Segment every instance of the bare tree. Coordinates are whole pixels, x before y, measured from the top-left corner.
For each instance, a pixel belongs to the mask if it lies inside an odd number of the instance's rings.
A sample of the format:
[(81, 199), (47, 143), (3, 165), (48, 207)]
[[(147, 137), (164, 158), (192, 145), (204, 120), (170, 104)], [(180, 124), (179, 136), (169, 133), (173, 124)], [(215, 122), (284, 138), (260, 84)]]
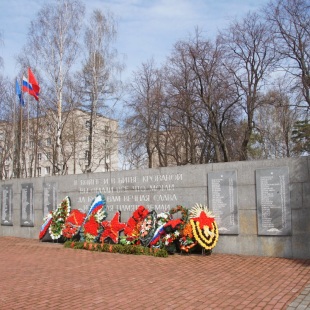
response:
[[(1, 30), (0, 33), (0, 47), (3, 45), (2, 34)], [(0, 55), (0, 68), (3, 67), (3, 58), (1, 57), (1, 53)]]
[(44, 101), (44, 107), (52, 112), (51, 116), (55, 124), (56, 138), (55, 156), (53, 156), (53, 174), (61, 174), (66, 173), (65, 165), (62, 161), (61, 155), (62, 141), (62, 133), (64, 122), (62, 118), (62, 113), (64, 108), (63, 96), (71, 70), (79, 54), (79, 37), (82, 26), (82, 19), (84, 15), (84, 7), (79, 0), (58, 0), (51, 3), (45, 3), (38, 13), (35, 20), (31, 22), (27, 44), (25, 48), (28, 63), (26, 64), (36, 68), (36, 75), (44, 77), (45, 81), (42, 93), (41, 100)]
[[(171, 122), (169, 128), (170, 132), (177, 136), (181, 137), (181, 142), (175, 151), (175, 157), (176, 163), (182, 165), (190, 163), (194, 164), (198, 163), (197, 153), (201, 151), (199, 148), (199, 140), (197, 126), (194, 120), (197, 109), (198, 111), (199, 103), (195, 99), (195, 75), (192, 69), (193, 66), (192, 61), (189, 56), (189, 52), (187, 47), (188, 43), (187, 42), (179, 41), (175, 45), (171, 55), (168, 59), (166, 67), (167, 75), (167, 105), (166, 110), (169, 110), (169, 114)], [(209, 122), (207, 118), (205, 122)]]
[(17, 166), (19, 169), (21, 164), (19, 155), (20, 149), (18, 146), (17, 131), (18, 118), (17, 113), (18, 104), (16, 98), (15, 91), (15, 84), (11, 83), (5, 78), (0, 74), (0, 180), (10, 178), (17, 175), (21, 170), (17, 171)]
[[(238, 109), (237, 105), (239, 96), (229, 84), (228, 78), (223, 66), (223, 50), (218, 40), (213, 42), (202, 37), (200, 32), (196, 29), (195, 35), (188, 40), (177, 42), (167, 64), (168, 78), (168, 104), (171, 121), (182, 134), (184, 146), (183, 151), (183, 164), (190, 163), (201, 163), (213, 161), (217, 162), (230, 160), (229, 147), (229, 130), (224, 130), (234, 121), (236, 112)], [(171, 133), (173, 130), (173, 125), (171, 125)]]
[(287, 92), (288, 86), (284, 78), (277, 80), (277, 84), (263, 96), (260, 99), (261, 103), (257, 110), (257, 114), (255, 117), (255, 131), (257, 139), (254, 142), (259, 149), (259, 158), (266, 158), (264, 159), (275, 158), (288, 157), (292, 156), (293, 143), (292, 143), (291, 138), (293, 127), (299, 116), (298, 109), (291, 105), (291, 99)]
[[(205, 135), (209, 135), (211, 141), (214, 147), (216, 159), (217, 162), (224, 161), (230, 161), (230, 156), (227, 142), (225, 129), (234, 118), (234, 111), (239, 100), (239, 95), (235, 93), (230, 85), (226, 75), (223, 71), (223, 50), (217, 39), (214, 45), (210, 40), (204, 40), (199, 37), (199, 33), (196, 33), (195, 39), (189, 47), (189, 53), (192, 60), (195, 79), (195, 99), (200, 102), (200, 106), (195, 115), (195, 120)], [(206, 128), (203, 115), (208, 116), (210, 126)]]
[(162, 96), (162, 91), (163, 87), (161, 73), (156, 67), (153, 58), (147, 62), (142, 64), (140, 68), (133, 75), (133, 81), (130, 86), (130, 90), (131, 96), (127, 104), (129, 111), (128, 115), (126, 118), (126, 125), (131, 132), (132, 130), (131, 136), (134, 137), (134, 141), (130, 141), (132, 151), (136, 150), (135, 154), (139, 154), (142, 147), (147, 155), (147, 165), (150, 169), (154, 164), (154, 156), (159, 143), (158, 136), (160, 129), (160, 120), (162, 116), (161, 110)]
[(254, 13), (248, 13), (246, 17), (240, 22), (236, 21), (232, 23), (227, 31), (221, 33), (223, 42), (226, 46), (226, 59), (225, 64), (227, 71), (227, 75), (232, 77), (236, 89), (242, 98), (242, 107), (245, 117), (245, 125), (242, 135), (242, 143), (240, 151), (239, 160), (248, 160), (248, 148), (253, 130), (254, 126), (253, 120), (255, 111), (259, 103), (258, 98), (259, 92), (262, 88), (267, 75), (271, 72), (274, 66), (276, 58), (275, 57), (273, 39), (267, 25), (263, 23), (259, 16)]
[[(87, 163), (84, 169), (85, 172), (95, 171), (94, 162), (94, 158), (96, 150), (99, 157), (98, 150), (104, 145), (96, 146), (96, 134), (98, 134), (97, 121), (98, 113), (103, 113), (107, 111), (107, 100), (115, 99), (118, 88), (120, 82), (116, 78), (116, 73), (120, 72), (121, 66), (117, 59), (117, 52), (113, 45), (117, 34), (116, 27), (116, 23), (111, 13), (104, 14), (101, 10), (94, 10), (91, 16), (85, 32), (85, 38), (84, 42), (86, 55), (82, 71), (77, 74), (77, 79), (81, 84), (81, 96), (83, 100), (82, 108), (89, 113), (90, 117), (89, 122), (89, 136), (88, 140), (89, 146), (87, 151), (88, 157)], [(104, 152), (100, 152), (103, 158), (99, 158), (99, 162), (105, 157)]]
[(295, 91), (299, 94), (300, 102), (305, 102), (309, 110), (310, 105), (310, 6), (308, 0), (276, 0), (271, 2), (264, 8), (265, 16), (273, 33), (275, 38), (277, 51), (280, 55), (282, 60), (282, 67), (289, 75), (292, 79), (291, 91)]

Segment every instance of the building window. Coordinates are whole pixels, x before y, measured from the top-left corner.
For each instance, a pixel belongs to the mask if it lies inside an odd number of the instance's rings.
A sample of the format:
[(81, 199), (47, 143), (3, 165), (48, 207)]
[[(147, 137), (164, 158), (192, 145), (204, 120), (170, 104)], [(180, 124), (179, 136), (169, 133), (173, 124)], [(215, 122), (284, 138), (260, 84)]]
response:
[(46, 167), (46, 174), (50, 175), (50, 167), (48, 167), (50, 166)]
[(38, 167), (37, 170), (37, 175), (40, 176), (41, 176), (41, 167)]
[(89, 153), (88, 149), (86, 152), (85, 150), (85, 159), (88, 160)]
[(41, 161), (42, 157), (42, 153), (38, 153), (37, 157), (38, 161)]
[(110, 134), (110, 126), (106, 125), (105, 128), (105, 133), (106, 135)]
[(30, 147), (33, 148), (34, 146), (34, 142), (32, 141), (30, 141)]
[(52, 153), (48, 152), (46, 154), (46, 159), (50, 159), (51, 158), (51, 154)]
[(51, 124), (47, 124), (47, 127), (46, 127), (49, 132), (53, 132), (54, 130), (53, 126)]
[(91, 128), (90, 127), (90, 120), (87, 120), (85, 123), (86, 130), (87, 129)]
[(46, 146), (50, 146), (51, 144), (51, 138), (47, 138), (46, 142)]

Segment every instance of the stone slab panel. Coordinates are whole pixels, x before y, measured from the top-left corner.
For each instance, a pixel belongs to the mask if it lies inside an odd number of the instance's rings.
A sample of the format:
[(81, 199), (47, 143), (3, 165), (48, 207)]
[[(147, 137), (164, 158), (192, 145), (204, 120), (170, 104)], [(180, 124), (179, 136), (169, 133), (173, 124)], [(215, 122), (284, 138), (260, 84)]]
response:
[(291, 183), (289, 187), (290, 191), (290, 202), (291, 208), (292, 210), (297, 209), (299, 209), (303, 207), (303, 183)]
[(292, 241), (291, 237), (287, 236), (274, 236), (269, 238), (261, 237), (257, 238), (258, 242), (258, 255), (264, 256), (279, 257), (285, 257), (289, 258), (293, 257), (292, 248)]
[(310, 233), (306, 234), (296, 236), (292, 236), (291, 243), (292, 241), (292, 258), (310, 259)]
[(265, 169), (256, 169), (256, 189), (257, 209), (258, 231), (259, 235), (291, 235), (291, 208), (290, 203), (289, 180), (289, 176), (288, 167), (273, 167)]
[(58, 199), (57, 195), (58, 191), (58, 183), (56, 182), (43, 182), (43, 205), (42, 203), (43, 214), (45, 214), (45, 215), (49, 213), (57, 208), (58, 202), (57, 204)]
[(301, 182), (305, 182), (309, 181), (309, 173), (307, 167), (308, 166), (308, 162), (306, 157), (302, 157), (298, 158), (294, 158), (290, 160), (286, 158), (287, 163), (287, 167), (288, 165), (289, 167), (290, 172), (294, 172), (295, 173), (290, 173), (290, 182), (292, 183)]
[(253, 185), (238, 185), (238, 204), (239, 210), (250, 210), (248, 209), (256, 210), (256, 199), (255, 186)]
[(245, 255), (257, 255), (258, 249), (258, 240), (256, 236), (254, 235), (243, 235), (239, 240), (240, 245), (239, 246), (239, 253)]
[(306, 209), (302, 209), (294, 210), (292, 212), (292, 227), (293, 235), (295, 236), (299, 236), (305, 234), (310, 234), (310, 208)]
[(13, 224), (13, 185), (11, 184), (3, 184), (1, 187), (1, 196), (0, 194), (1, 200), (1, 225), (6, 226), (12, 226)]
[(21, 209), (20, 213), (21, 217), (20, 221), (21, 219), (20, 225), (26, 227), (33, 227), (34, 225), (34, 192), (33, 183), (27, 182), (29, 183), (25, 183), (21, 184), (21, 205), (20, 203)]
[(302, 186), (303, 189), (302, 194), (302, 204), (303, 208), (305, 208), (310, 209), (310, 182), (306, 182), (308, 183), (303, 183)]
[[(138, 206), (142, 205), (157, 212), (161, 212), (168, 211), (177, 205), (187, 206), (193, 206), (195, 203), (206, 204), (206, 176), (202, 174), (201, 170), (197, 171), (198, 177), (192, 179), (184, 172), (180, 173), (179, 168), (170, 170), (165, 169), (155, 170), (155, 169), (135, 171), (117, 172), (111, 174), (107, 173), (87, 175), (78, 175), (71, 183), (75, 189), (75, 195), (71, 196), (69, 195), (72, 201), (72, 207), (86, 212), (92, 200), (98, 193), (102, 193), (105, 197), (107, 201), (108, 212), (112, 212), (121, 211), (125, 219), (127, 219), (127, 215), (132, 213)], [(59, 195), (65, 196), (64, 188), (59, 184), (61, 191)], [(189, 172), (191, 169), (186, 168)]]
[(239, 227), (240, 225), (239, 231), (241, 235), (257, 235), (257, 215), (256, 210), (239, 210)]
[[(303, 158), (224, 163), (152, 169), (97, 173), (76, 175), (58, 176), (17, 180), (17, 179), (2, 181), (1, 184), (12, 184), (13, 192), (13, 226), (0, 226), (0, 236), (4, 235), (37, 239), (44, 215), (43, 183), (57, 182), (57, 206), (67, 194), (72, 199), (72, 208), (80, 209), (87, 208), (98, 192), (105, 195), (111, 208), (109, 216), (114, 216), (114, 209), (124, 205), (125, 214), (122, 214), (123, 221), (141, 204), (149, 208), (157, 206), (159, 211), (172, 208), (178, 204), (190, 208), (196, 203), (207, 204), (208, 194), (208, 183), (207, 176), (209, 172), (214, 172), (235, 170), (237, 174), (238, 206), (239, 218), (239, 235), (221, 235), (217, 246), (214, 250), (215, 253), (248, 254), (253, 255), (276, 255), (285, 257), (304, 258), (309, 254), (309, 231), (310, 205), (309, 201), (310, 189), (310, 157)], [(257, 236), (258, 228), (256, 205), (255, 180), (255, 170), (260, 169), (272, 169), (275, 168), (288, 167), (289, 171), (291, 214), (292, 235), (279, 236), (267, 235)], [(32, 183), (34, 191), (34, 227), (20, 227), (21, 217), (21, 191), (23, 183)], [(291, 247), (294, 253), (289, 252)]]
[(208, 204), (209, 208), (215, 216), (220, 234), (238, 234), (239, 230), (238, 202), (237, 187), (237, 174), (235, 170), (227, 171), (229, 170), (221, 171), (214, 171), (208, 173)]
[(240, 245), (239, 237), (236, 235), (221, 235), (215, 248), (212, 250), (214, 254), (215, 253), (235, 254), (239, 254), (241, 253), (239, 249)]
[(242, 165), (240, 165), (240, 162), (234, 162), (224, 163), (212, 164), (213, 171), (215, 171), (236, 170), (237, 174), (237, 180), (238, 186), (244, 185), (253, 184), (254, 186), (255, 180), (253, 166), (252, 162), (248, 162), (244, 161), (246, 162), (242, 162)]

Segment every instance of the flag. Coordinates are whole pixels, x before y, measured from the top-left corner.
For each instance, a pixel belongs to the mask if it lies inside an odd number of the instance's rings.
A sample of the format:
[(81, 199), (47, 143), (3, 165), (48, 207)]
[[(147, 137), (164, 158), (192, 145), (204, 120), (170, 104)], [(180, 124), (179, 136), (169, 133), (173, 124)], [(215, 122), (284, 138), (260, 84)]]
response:
[(22, 95), (21, 89), (19, 84), (16, 78), (16, 88), (15, 86), (17, 96), (19, 97), (19, 103), (22, 105), (20, 106), (24, 106), (25, 105)]
[(38, 96), (33, 89), (31, 84), (30, 84), (25, 76), (23, 76), (22, 83), (22, 90), (23, 92), (27, 92), (31, 95), (38, 101)]
[(40, 89), (40, 87), (33, 73), (29, 67), (28, 69), (28, 74), (29, 82), (32, 86), (33, 90), (38, 98), (39, 95)]

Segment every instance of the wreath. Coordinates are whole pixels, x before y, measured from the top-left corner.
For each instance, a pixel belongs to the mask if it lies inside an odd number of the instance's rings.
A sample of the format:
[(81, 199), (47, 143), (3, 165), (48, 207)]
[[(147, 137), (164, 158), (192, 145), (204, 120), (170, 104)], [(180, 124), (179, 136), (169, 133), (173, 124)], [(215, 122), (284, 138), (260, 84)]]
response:
[(62, 232), (63, 236), (68, 239), (73, 239), (76, 235), (77, 237), (80, 228), (85, 219), (86, 215), (87, 214), (76, 209), (73, 209), (70, 214), (67, 218), (65, 222), (65, 226)]
[(205, 249), (210, 250), (216, 246), (218, 240), (219, 234), (217, 225), (214, 217), (210, 211), (205, 207), (201, 205), (196, 204), (196, 205), (191, 211), (191, 216), (190, 223), (192, 228), (193, 234), (198, 243)]
[[(52, 221), (52, 212), (50, 212), (46, 217), (45, 216), (43, 220), (44, 222), (41, 227), (39, 235), (39, 240), (43, 240), (43, 239), (46, 235), (49, 229), (50, 225)], [(49, 239), (48, 237), (47, 239)], [(49, 241), (51, 241), (50, 239)]]
[(103, 232), (100, 237), (100, 240), (102, 243), (107, 240), (111, 241), (113, 243), (118, 243), (119, 239), (119, 235), (120, 231), (124, 230), (126, 224), (120, 222), (121, 215), (121, 211), (117, 211), (111, 221), (103, 221), (101, 224), (104, 228)]
[(81, 226), (79, 231), (80, 233), (80, 240), (83, 241), (94, 242), (98, 242), (101, 234), (103, 230), (101, 223), (107, 216), (106, 207), (106, 201), (103, 195), (99, 193), (93, 201), (92, 201), (84, 221)]
[(149, 212), (142, 222), (140, 230), (140, 235), (139, 239), (140, 239), (142, 245), (146, 247), (149, 245), (154, 235), (156, 229), (156, 225), (157, 215), (155, 210), (154, 210), (150, 212)]
[(52, 218), (49, 227), (49, 231), (50, 235), (53, 240), (58, 240), (62, 235), (62, 231), (64, 227), (66, 218), (67, 218), (70, 212), (70, 197), (66, 196), (56, 210), (52, 212)]
[(125, 236), (121, 238), (121, 243), (124, 244), (139, 244), (142, 242), (139, 240), (141, 227), (144, 219), (149, 213), (148, 208), (147, 210), (144, 206), (140, 206), (134, 211), (133, 216), (128, 219), (125, 229), (124, 227), (124, 232)]

